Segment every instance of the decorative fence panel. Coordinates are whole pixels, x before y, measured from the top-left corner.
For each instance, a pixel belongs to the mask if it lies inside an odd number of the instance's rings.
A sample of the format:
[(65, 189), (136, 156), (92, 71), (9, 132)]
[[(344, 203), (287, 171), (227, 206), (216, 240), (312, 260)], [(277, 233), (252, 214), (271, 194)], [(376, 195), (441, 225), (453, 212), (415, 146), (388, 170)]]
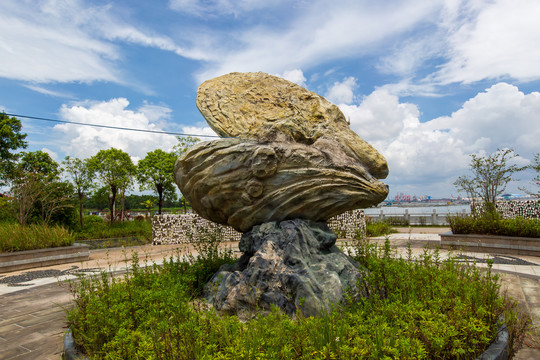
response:
[[(220, 240), (225, 241), (239, 241), (241, 237), (241, 233), (228, 226), (220, 225), (205, 219), (194, 213), (182, 215), (154, 215), (152, 222), (153, 244), (175, 244), (195, 242), (203, 237), (214, 236)], [(337, 234), (339, 238), (353, 238), (357, 232), (365, 235), (365, 218), (363, 210), (352, 210), (344, 213), (332, 218), (327, 221), (329, 228)]]
[[(496, 209), (500, 215), (504, 218), (513, 218), (520, 217), (530, 219), (536, 219), (540, 218), (540, 200), (501, 200), (496, 202)], [(478, 213), (482, 211), (483, 207), (483, 203), (476, 203), (475, 207)]]

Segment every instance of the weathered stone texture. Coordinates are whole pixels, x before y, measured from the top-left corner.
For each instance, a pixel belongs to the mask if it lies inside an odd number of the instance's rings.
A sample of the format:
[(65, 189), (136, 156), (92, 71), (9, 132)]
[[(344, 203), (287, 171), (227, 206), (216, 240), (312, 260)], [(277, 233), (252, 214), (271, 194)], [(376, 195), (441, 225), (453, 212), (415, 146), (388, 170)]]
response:
[(371, 146), (349, 128), (347, 120), (338, 107), (317, 94), (284, 79), (261, 72), (255, 73), (233, 73), (208, 80), (199, 87), (197, 97), (197, 106), (213, 130), (223, 137), (238, 137), (244, 139), (253, 139), (263, 142), (291, 142), (312, 145), (316, 148), (325, 147), (324, 143), (328, 141), (337, 143), (343, 152), (349, 157), (362, 164), (377, 178), (385, 178), (389, 172), (385, 159)]
[(253, 225), (273, 220), (278, 221), (289, 219), (300, 218), (322, 221), (346, 211), (358, 208), (364, 208), (383, 201), (387, 194), (387, 186), (376, 180), (362, 167), (357, 167), (344, 161), (337, 149), (322, 150), (303, 144), (274, 142), (262, 144), (235, 139), (224, 139), (199, 144), (193, 147), (177, 162), (175, 170), (176, 180), (181, 186), (182, 192), (201, 216), (219, 223), (229, 225), (242, 232), (248, 231)]
[(304, 316), (315, 316), (325, 310), (330, 310), (332, 305), (342, 301), (347, 290), (353, 296), (361, 295), (356, 284), (363, 276), (363, 272), (353, 260), (341, 252), (335, 245), (336, 236), (324, 223), (298, 219), (280, 222), (271, 222), (258, 225), (241, 237), (240, 248), (244, 255), (233, 265), (224, 266), (213, 277), (205, 288), (205, 296), (219, 312), (237, 315), (245, 320), (261, 312), (269, 311), (272, 305), (278, 306), (283, 312), (291, 316), (295, 315), (298, 309)]
[(381, 202), (388, 195), (388, 187), (377, 179), (386, 177), (388, 173), (386, 161), (379, 153), (351, 130), (340, 110), (320, 96), (281, 78), (262, 73), (232, 73), (205, 82), (198, 88), (197, 105), (210, 126), (219, 134), (228, 138), (196, 144), (178, 159), (175, 168), (175, 179), (181, 191), (190, 202), (194, 210), (205, 218), (244, 232), (261, 223), (299, 218), (322, 221), (349, 210), (367, 207)]

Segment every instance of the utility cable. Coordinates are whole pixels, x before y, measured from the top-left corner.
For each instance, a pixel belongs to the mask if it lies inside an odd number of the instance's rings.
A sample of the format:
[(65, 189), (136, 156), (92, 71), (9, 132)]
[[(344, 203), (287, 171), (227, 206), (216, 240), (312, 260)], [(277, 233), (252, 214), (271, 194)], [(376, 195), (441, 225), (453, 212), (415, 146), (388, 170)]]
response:
[(180, 136), (204, 137), (223, 138), (219, 136), (213, 135), (191, 134), (172, 132), (152, 130), (121, 127), (104, 125), (96, 124), (92, 124), (77, 122), (62, 120), (39, 117), (7, 113), (2, 113), (8, 116), (23, 118), (34, 120), (51, 122), (69, 124), (102, 128), (121, 130), (152, 133)]

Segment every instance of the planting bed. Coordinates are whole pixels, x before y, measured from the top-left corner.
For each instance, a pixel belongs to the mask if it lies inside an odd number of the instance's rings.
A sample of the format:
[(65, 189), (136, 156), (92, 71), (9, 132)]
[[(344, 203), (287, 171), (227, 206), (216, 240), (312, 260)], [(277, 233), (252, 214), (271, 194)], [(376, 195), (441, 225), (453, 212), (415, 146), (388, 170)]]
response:
[(0, 253), (0, 273), (4, 273), (14, 271), (46, 266), (83, 261), (89, 259), (89, 245), (75, 243), (71, 246), (33, 250), (4, 253)]

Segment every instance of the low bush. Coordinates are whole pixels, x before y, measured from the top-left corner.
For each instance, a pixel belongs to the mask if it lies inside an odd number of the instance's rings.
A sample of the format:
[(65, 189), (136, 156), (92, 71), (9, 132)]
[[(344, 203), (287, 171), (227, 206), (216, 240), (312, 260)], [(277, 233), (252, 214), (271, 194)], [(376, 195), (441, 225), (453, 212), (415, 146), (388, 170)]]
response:
[[(356, 260), (366, 268), (366, 276), (359, 284), (370, 296), (358, 299), (349, 297), (345, 303), (316, 318), (303, 316), (299, 311), (295, 320), (275, 310), (268, 316), (259, 316), (247, 323), (240, 322), (236, 316), (220, 316), (208, 309), (198, 297), (204, 281), (211, 276), (219, 264), (232, 262), (231, 253), (217, 251), (215, 240), (202, 246), (198, 255), (187, 261), (179, 255), (165, 261), (162, 267), (152, 264), (139, 265), (139, 259), (134, 254), (129, 270), (122, 279), (104, 272), (99, 276), (84, 278), (72, 285), (76, 307), (68, 312), (68, 321), (77, 345), (92, 358), (124, 359), (133, 358), (156, 359), (341, 359), (419, 358), (473, 359), (482, 353), (496, 337), (502, 317), (514, 314), (515, 304), (499, 296), (498, 278), (489, 271), (483, 272), (472, 266), (465, 266), (453, 260), (442, 261), (436, 252), (426, 252), (420, 258), (413, 258), (410, 251), (407, 259), (395, 258), (388, 241), (382, 249), (361, 238), (349, 247)], [(522, 320), (518, 326), (510, 325), (511, 342), (527, 329)]]
[(504, 219), (497, 215), (487, 213), (476, 217), (471, 215), (463, 216), (451, 216), (447, 218), (451, 229), (454, 234), (470, 234), (491, 235), (508, 236), (523, 237), (540, 238), (540, 219), (526, 219), (522, 218)]
[(366, 218), (366, 235), (370, 237), (374, 237), (386, 235), (397, 232), (388, 221), (384, 220), (373, 221), (371, 218)]
[(69, 246), (73, 244), (75, 237), (70, 231), (63, 227), (34, 224), (23, 226), (16, 224), (5, 223), (0, 225), (0, 252), (9, 252), (40, 249), (54, 247)]
[(116, 222), (111, 226), (109, 222), (106, 222), (98, 216), (89, 216), (85, 218), (85, 225), (83, 229), (79, 228), (75, 230), (75, 235), (77, 240), (81, 239), (103, 239), (110, 238), (133, 237), (138, 237), (145, 240), (147, 243), (151, 242), (152, 236), (152, 225), (151, 220), (137, 221), (132, 221)]

